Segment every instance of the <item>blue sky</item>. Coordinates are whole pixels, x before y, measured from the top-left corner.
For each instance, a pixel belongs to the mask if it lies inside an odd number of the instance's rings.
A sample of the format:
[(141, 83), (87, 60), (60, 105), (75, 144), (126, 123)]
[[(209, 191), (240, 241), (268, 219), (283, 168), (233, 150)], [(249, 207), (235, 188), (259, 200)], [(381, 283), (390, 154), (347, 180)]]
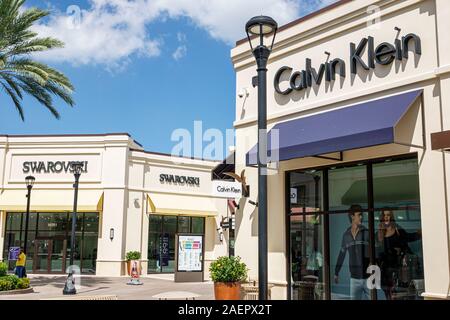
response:
[(216, 128), (224, 132), (232, 127), (235, 111), (235, 77), (230, 58), (230, 51), (235, 41), (243, 37), (245, 23), (251, 16), (261, 14), (272, 15), (281, 25), (328, 4), (334, 0), (250, 0), (246, 1), (224, 0), (199, 1), (173, 0), (152, 1), (148, 0), (62, 0), (52, 2), (41, 0), (28, 0), (25, 5), (49, 8), (52, 12), (51, 17), (35, 28), (41, 34), (57, 37), (66, 43), (66, 48), (37, 58), (64, 72), (72, 81), (76, 89), (74, 96), (76, 105), (73, 109), (59, 101), (55, 104), (62, 115), (60, 120), (55, 120), (46, 109), (30, 98), (24, 100), (25, 122), (21, 121), (11, 102), (0, 91), (0, 134), (62, 134), (128, 132), (149, 151), (170, 152), (175, 143), (170, 140), (173, 130), (183, 128), (193, 131), (194, 121), (202, 120), (204, 129)]

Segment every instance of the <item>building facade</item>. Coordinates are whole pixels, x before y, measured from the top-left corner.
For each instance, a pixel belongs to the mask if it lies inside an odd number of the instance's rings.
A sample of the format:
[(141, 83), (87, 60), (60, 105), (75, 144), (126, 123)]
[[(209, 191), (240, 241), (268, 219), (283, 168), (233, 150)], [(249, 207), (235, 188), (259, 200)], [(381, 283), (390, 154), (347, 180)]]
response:
[[(273, 284), (272, 297), (282, 299), (448, 299), (450, 285), (449, 226), (450, 154), (432, 147), (431, 135), (450, 129), (450, 39), (447, 34), (450, 27), (450, 4), (444, 0), (364, 0), (350, 1), (344, 0), (279, 28), (268, 64), (268, 82), (267, 103), (269, 148), (273, 160), (268, 171), (268, 235), (269, 283)], [(248, 200), (257, 201), (258, 190), (255, 147), (257, 140), (257, 87), (252, 87), (252, 79), (256, 74), (256, 63), (245, 38), (230, 51), (236, 74), (236, 173), (246, 168), (247, 182), (250, 186), (250, 198), (241, 200), (236, 219), (236, 253), (249, 265), (252, 277), (257, 279), (258, 211)]]
[[(71, 226), (74, 198), (74, 176), (70, 169), (70, 162), (81, 161), (84, 165), (80, 179), (77, 208), (76, 243), (74, 251), (74, 264), (80, 267), (82, 273), (103, 276), (120, 276), (126, 274), (126, 253), (130, 251), (141, 251), (142, 273), (172, 273), (175, 269), (175, 237), (176, 233), (204, 235), (204, 278), (209, 279), (208, 269), (210, 261), (222, 255), (227, 255), (227, 231), (222, 242), (219, 236), (221, 218), (229, 214), (226, 199), (211, 197), (211, 172), (218, 162), (186, 158), (171, 157), (170, 155), (147, 152), (127, 134), (107, 134), (100, 135), (31, 136), (0, 136), (0, 246), (2, 250), (2, 259), (7, 263), (9, 248), (24, 245), (27, 195), (25, 176), (32, 175), (36, 180), (31, 192), (27, 245), (27, 269), (29, 273), (64, 273), (69, 264)], [(9, 268), (13, 268), (12, 260)]]

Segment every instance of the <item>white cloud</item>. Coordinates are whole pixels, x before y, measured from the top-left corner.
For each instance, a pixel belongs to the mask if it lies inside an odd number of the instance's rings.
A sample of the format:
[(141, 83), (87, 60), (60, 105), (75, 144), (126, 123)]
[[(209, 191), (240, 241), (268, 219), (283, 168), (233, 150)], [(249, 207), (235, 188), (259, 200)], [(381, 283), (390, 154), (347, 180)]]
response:
[(185, 34), (180, 32), (178, 32), (177, 35), (177, 39), (180, 45), (177, 48), (173, 53), (172, 55), (173, 59), (177, 61), (186, 56), (187, 52), (187, 48), (186, 44), (187, 42), (187, 38)]
[(178, 32), (177, 35), (177, 37), (178, 41), (183, 43), (187, 41), (187, 39), (186, 34)]
[(187, 47), (184, 45), (180, 45), (182, 46), (178, 46), (178, 47), (172, 55), (173, 58), (177, 61), (184, 57), (187, 53)]
[[(89, 0), (89, 7), (82, 9), (72, 5), (67, 12), (53, 11), (50, 20), (45, 23), (34, 26), (35, 30), (42, 36), (53, 36), (65, 42), (65, 48), (53, 50), (40, 55), (45, 60), (63, 62), (69, 62), (75, 65), (99, 64), (111, 68), (123, 67), (135, 55), (150, 57), (155, 57), (161, 54), (163, 42), (157, 34), (153, 34), (149, 25), (159, 19), (178, 19), (182, 17), (188, 17), (195, 26), (206, 30), (213, 38), (231, 45), (245, 36), (244, 27), (246, 22), (250, 17), (262, 14), (271, 16), (281, 25), (296, 19), (299, 15), (335, 1), (333, 0), (178, 0)], [(173, 54), (173, 59), (178, 59), (186, 54), (186, 35), (180, 32), (177, 36), (179, 46)]]

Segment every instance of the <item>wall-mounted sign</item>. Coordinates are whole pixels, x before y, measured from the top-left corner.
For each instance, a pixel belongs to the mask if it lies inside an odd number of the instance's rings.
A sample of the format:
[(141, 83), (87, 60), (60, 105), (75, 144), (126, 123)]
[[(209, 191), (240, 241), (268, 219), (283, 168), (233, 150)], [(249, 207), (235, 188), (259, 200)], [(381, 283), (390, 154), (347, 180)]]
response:
[(212, 183), (212, 195), (217, 197), (226, 198), (241, 198), (242, 196), (242, 184), (239, 182), (226, 181), (218, 180), (213, 180)]
[(178, 235), (178, 266), (177, 271), (202, 271), (202, 265), (203, 259), (202, 255), (203, 249), (203, 237), (199, 236), (191, 235), (193, 236), (185, 235)]
[[(72, 171), (71, 164), (75, 162), (75, 161), (27, 161), (23, 163), (23, 168), (22, 170), (24, 174), (33, 173), (71, 173)], [(82, 161), (83, 164), (82, 173), (88, 173), (88, 161)]]
[[(412, 33), (395, 40), (394, 44), (384, 42), (375, 47), (375, 39), (372, 37), (363, 38), (357, 46), (354, 42), (350, 44), (350, 70), (352, 74), (357, 74), (358, 66), (365, 70), (376, 69), (376, 64), (383, 65), (388, 65), (396, 60), (400, 61), (409, 59), (409, 52), (412, 51), (418, 55), (422, 54), (421, 40), (419, 36)], [(280, 84), (282, 75), (286, 72), (292, 72), (293, 68), (285, 66), (279, 69), (275, 75), (274, 82), (274, 87), (277, 93), (283, 95), (287, 95), (294, 91), (300, 91), (322, 83), (324, 76), (326, 82), (333, 82), (337, 72), (342, 78), (346, 78), (346, 64), (344, 60), (339, 58), (334, 59), (321, 64), (317, 70), (313, 68), (311, 59), (307, 58), (304, 70), (293, 72), (290, 76), (287, 87), (282, 89)], [(363, 55), (367, 56), (367, 60), (364, 60)]]
[(188, 185), (194, 185), (199, 186), (200, 184), (200, 178), (198, 177), (187, 176), (183, 176), (168, 174), (160, 174), (160, 182), (163, 183), (171, 183), (183, 185), (187, 184)]
[(8, 260), (13, 261), (18, 259), (20, 252), (20, 247), (10, 247), (9, 249)]
[(297, 193), (297, 189), (295, 188), (290, 188), (290, 203), (293, 204), (297, 204), (298, 202)]

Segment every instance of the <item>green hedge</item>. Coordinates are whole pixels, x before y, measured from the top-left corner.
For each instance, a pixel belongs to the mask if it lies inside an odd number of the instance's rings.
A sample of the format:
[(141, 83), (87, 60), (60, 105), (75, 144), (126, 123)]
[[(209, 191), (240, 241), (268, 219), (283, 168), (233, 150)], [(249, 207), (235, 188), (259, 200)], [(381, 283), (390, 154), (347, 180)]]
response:
[(30, 280), (27, 278), (18, 278), (17, 276), (13, 275), (8, 275), (0, 277), (0, 291), (5, 291), (19, 289), (26, 289), (30, 287)]
[(8, 267), (7, 263), (1, 262), (0, 263), (0, 277), (8, 275), (7, 274)]

